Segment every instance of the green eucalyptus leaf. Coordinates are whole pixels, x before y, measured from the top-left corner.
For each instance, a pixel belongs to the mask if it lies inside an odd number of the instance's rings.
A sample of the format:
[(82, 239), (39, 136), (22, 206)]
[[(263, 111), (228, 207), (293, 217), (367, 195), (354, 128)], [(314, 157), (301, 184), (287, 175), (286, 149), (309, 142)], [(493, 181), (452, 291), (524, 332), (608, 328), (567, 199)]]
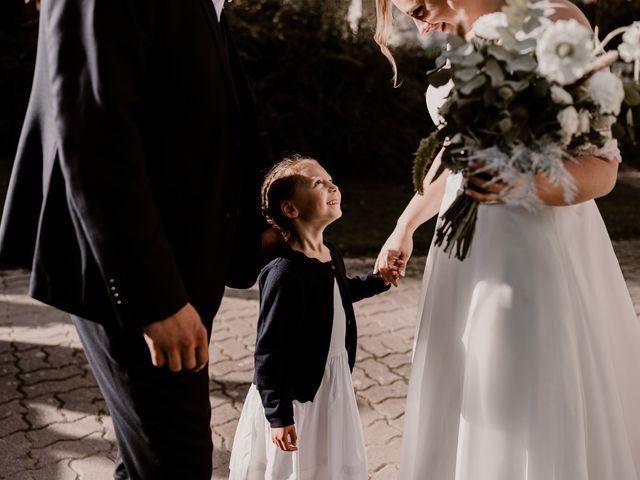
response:
[(502, 46), (508, 50), (513, 49), (518, 42), (512, 31), (509, 27), (497, 27), (496, 29), (500, 35)]
[(544, 79), (540, 79), (534, 83), (533, 93), (536, 97), (540, 98), (544, 98), (549, 95), (550, 87), (549, 83)]
[(447, 56), (442, 54), (440, 56), (436, 58), (435, 63), (436, 68), (441, 68), (445, 66), (447, 61)]
[(541, 25), (540, 20), (543, 13), (542, 10), (532, 10), (529, 14), (529, 16), (525, 22), (522, 29), (525, 33), (530, 33)]
[(502, 84), (508, 86), (514, 90), (515, 92), (519, 92), (525, 89), (530, 85), (530, 81), (528, 80), (524, 80), (520, 81), (506, 81)]
[(464, 95), (469, 95), (476, 90), (482, 86), (486, 83), (487, 77), (483, 75), (479, 75), (469, 82), (466, 83), (460, 87), (460, 93)]
[(500, 61), (506, 62), (510, 62), (513, 58), (513, 54), (500, 45), (489, 45), (487, 48), (487, 53), (491, 56)]
[(442, 53), (442, 49), (440, 45), (436, 44), (429, 44), (425, 49), (425, 54), (426, 56), (429, 61), (433, 61), (437, 59)]
[(427, 77), (429, 84), (435, 87), (439, 87), (444, 85), (448, 83), (451, 78), (451, 70), (446, 68), (441, 68), (441, 69), (431, 72)]
[(516, 72), (532, 72), (536, 70), (537, 66), (537, 62), (532, 56), (528, 55), (520, 55), (515, 57), (512, 61), (508, 63), (508, 67), (511, 71)]
[(625, 100), (624, 98), (626, 104), (633, 107), (640, 105), (640, 91), (633, 85), (626, 83), (624, 85)]
[(473, 44), (470, 43), (466, 43), (455, 49), (455, 54), (460, 56), (465, 57), (472, 54), (475, 50)]
[(521, 54), (530, 54), (534, 52), (536, 48), (537, 44), (536, 39), (530, 38), (525, 40), (519, 41), (514, 45), (515, 51)]
[(484, 88), (483, 97), (484, 107), (490, 107), (495, 105), (498, 101), (498, 97), (495, 89), (488, 85)]
[(454, 98), (449, 96), (441, 106), (439, 110), (440, 115), (444, 117), (448, 115), (450, 111), (451, 107), (455, 102)]
[(484, 69), (485, 73), (490, 77), (492, 86), (497, 86), (505, 80), (505, 74), (499, 63), (493, 58), (489, 58), (485, 64)]
[(471, 80), (480, 73), (479, 69), (473, 67), (470, 68), (464, 68), (459, 70), (455, 70), (453, 76), (457, 79), (463, 82), (467, 82)]
[(447, 40), (449, 45), (452, 49), (456, 49), (466, 43), (464, 39), (461, 36), (457, 35), (449, 35)]
[(464, 57), (460, 63), (460, 65), (467, 67), (475, 66), (478, 65), (484, 61), (484, 56), (477, 52), (474, 52)]

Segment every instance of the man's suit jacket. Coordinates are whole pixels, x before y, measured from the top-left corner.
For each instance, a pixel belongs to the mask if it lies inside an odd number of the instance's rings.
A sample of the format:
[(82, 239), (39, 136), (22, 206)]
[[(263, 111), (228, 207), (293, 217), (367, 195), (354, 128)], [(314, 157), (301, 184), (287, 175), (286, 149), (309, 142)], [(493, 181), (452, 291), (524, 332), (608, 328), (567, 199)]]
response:
[(201, 311), (212, 316), (218, 308), (225, 284), (245, 289), (255, 282), (259, 270), (260, 224), (257, 132), (253, 102), (223, 17), (219, 24), (211, 0), (42, 0), (38, 48), (33, 86), (0, 229), (0, 263), (32, 268), (31, 296), (78, 316), (130, 328), (167, 318), (189, 301)]

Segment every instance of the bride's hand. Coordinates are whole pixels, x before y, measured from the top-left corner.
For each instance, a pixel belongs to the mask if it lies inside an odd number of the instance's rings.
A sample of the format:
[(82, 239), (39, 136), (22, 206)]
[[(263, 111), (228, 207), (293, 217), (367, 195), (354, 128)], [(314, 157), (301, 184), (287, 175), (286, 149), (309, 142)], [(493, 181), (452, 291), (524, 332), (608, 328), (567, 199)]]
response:
[(397, 275), (393, 274), (397, 267), (401, 276), (404, 276), (406, 271), (406, 265), (412, 253), (413, 245), (413, 240), (412, 236), (407, 230), (397, 226), (384, 244), (377, 258), (374, 269), (374, 273), (380, 273), (385, 281), (397, 287)]
[(496, 182), (492, 183), (483, 176), (471, 176), (468, 180), (468, 184), (465, 190), (465, 194), (480, 203), (504, 203), (501, 193), (509, 186), (502, 182)]

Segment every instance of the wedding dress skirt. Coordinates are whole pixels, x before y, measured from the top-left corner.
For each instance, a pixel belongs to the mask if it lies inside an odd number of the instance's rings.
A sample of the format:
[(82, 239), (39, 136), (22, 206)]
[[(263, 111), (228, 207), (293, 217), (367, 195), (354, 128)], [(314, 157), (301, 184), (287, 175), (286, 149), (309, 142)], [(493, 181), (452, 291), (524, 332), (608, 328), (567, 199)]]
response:
[[(480, 205), (476, 231), (469, 257), (460, 262), (432, 244), (425, 269), (406, 410), (399, 480), (640, 480), (640, 325), (605, 227), (594, 201), (566, 207), (545, 207), (535, 212), (503, 205)], [(449, 176), (441, 213), (454, 201), (461, 184), (461, 175)]]

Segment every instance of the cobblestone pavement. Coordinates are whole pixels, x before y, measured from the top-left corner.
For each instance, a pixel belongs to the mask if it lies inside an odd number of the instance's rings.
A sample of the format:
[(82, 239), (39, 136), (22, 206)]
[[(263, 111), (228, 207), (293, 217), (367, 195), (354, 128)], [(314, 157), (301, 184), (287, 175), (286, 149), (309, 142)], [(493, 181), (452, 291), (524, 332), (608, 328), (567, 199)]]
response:
[[(76, 334), (67, 316), (30, 299), (25, 294), (28, 278), (25, 272), (5, 271), (0, 274), (0, 479), (48, 479), (61, 480), (81, 478), (99, 480), (112, 478), (115, 451), (112, 425), (103, 400), (87, 365)], [(410, 264), (413, 269), (399, 288), (356, 305), (359, 322), (359, 357), (354, 372), (354, 382), (366, 437), (371, 479), (395, 479), (400, 447), (404, 405), (414, 329), (416, 307), (424, 258), (414, 258)], [(228, 290), (215, 323), (213, 341), (211, 346), (210, 389), (213, 408), (212, 422), (215, 447), (215, 479), (226, 479), (229, 454), (237, 421), (252, 374), (252, 357), (257, 309), (257, 290)], [(640, 307), (640, 240), (616, 243), (616, 249), (638, 312)], [(351, 260), (352, 271), (364, 271), (372, 266), (371, 260)]]

